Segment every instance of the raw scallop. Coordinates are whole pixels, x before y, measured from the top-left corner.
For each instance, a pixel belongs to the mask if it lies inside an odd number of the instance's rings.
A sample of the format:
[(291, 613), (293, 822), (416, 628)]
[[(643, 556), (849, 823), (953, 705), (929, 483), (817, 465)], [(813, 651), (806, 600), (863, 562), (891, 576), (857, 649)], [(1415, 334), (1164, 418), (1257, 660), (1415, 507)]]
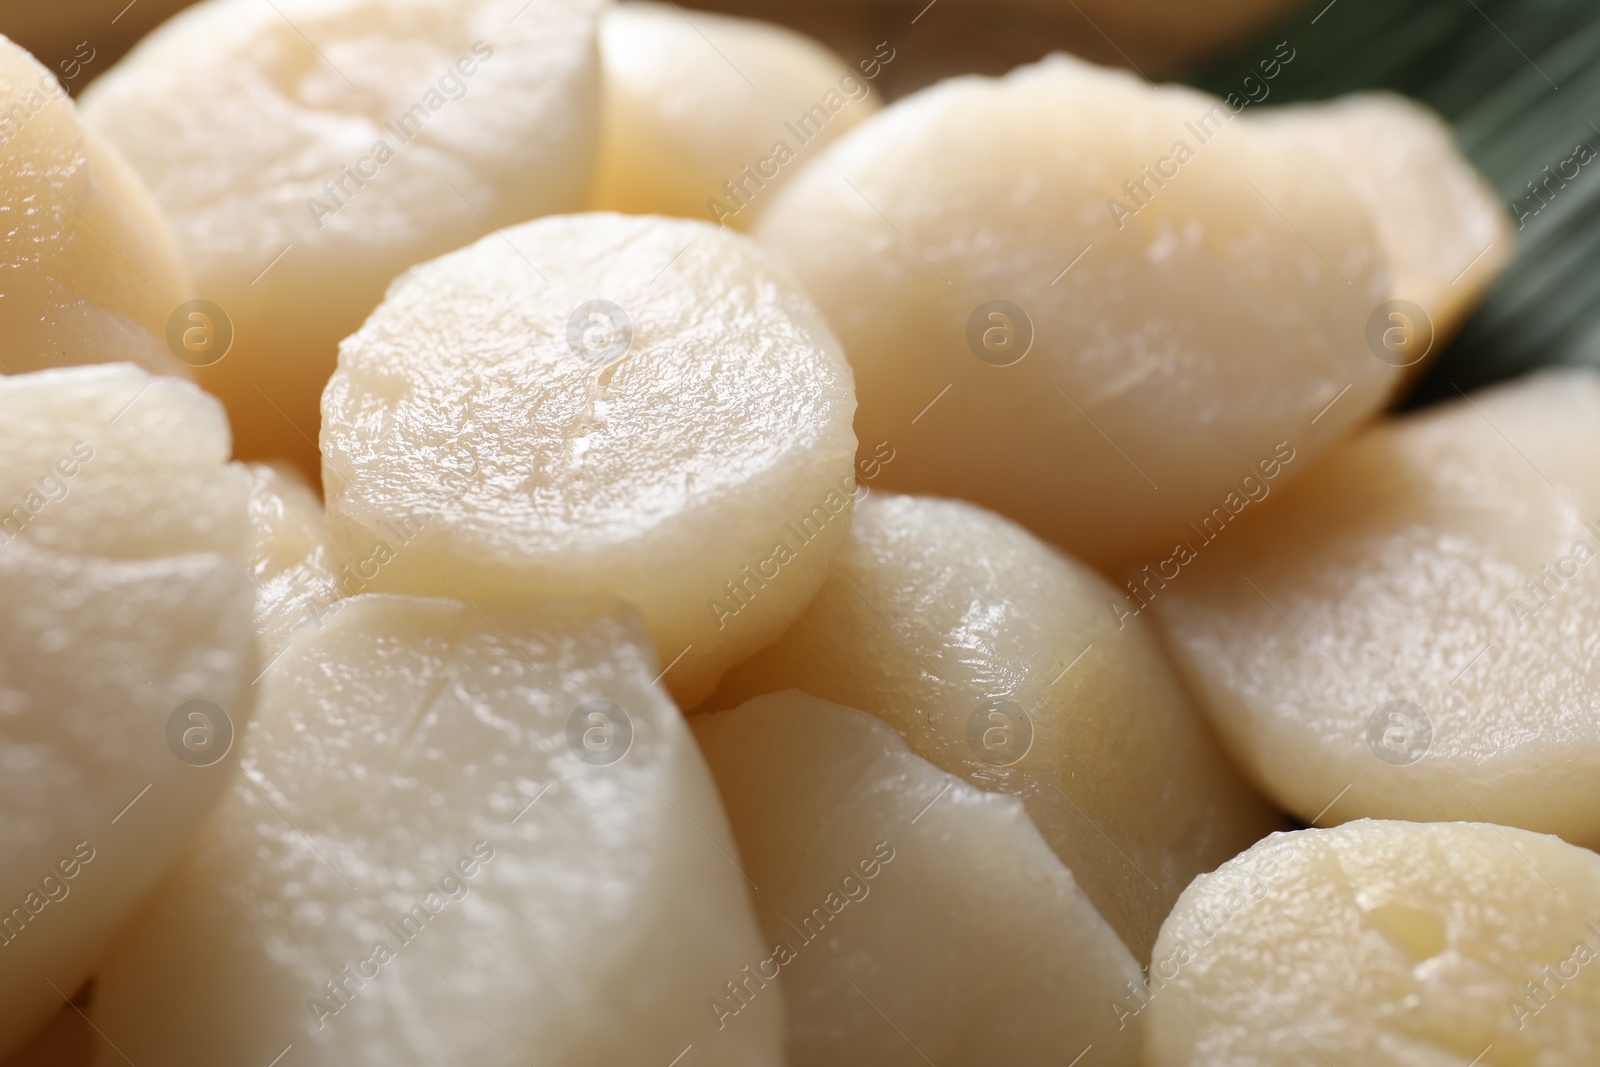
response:
[(244, 475), (226, 462), (229, 432), (219, 404), (186, 381), (115, 363), (0, 377), (0, 631), (0, 1005), (0, 1059), (19, 1048), (79, 990), (112, 937), (158, 880), (219, 794), (235, 762), (229, 751), (252, 711), (256, 656)]
[(591, 206), (635, 214), (664, 214), (709, 219), (744, 231), (784, 178), (796, 171), (802, 162), (877, 109), (870, 82), (820, 45), (793, 31), (761, 21), (685, 10), (677, 5), (630, 1), (612, 6), (602, 20), (601, 45), (604, 75), (601, 140)]
[(1303, 458), (1284, 474), (1296, 478), (1325, 449), (1387, 402), (1402, 371), (1376, 358), (1365, 340), (1368, 319), (1391, 294), (1383, 246), (1361, 195), (1338, 170), (1237, 118), (1229, 104), (1191, 89), (1149, 86), (1134, 76), (1057, 55), (1001, 78), (957, 77), (896, 102), (824, 150), (779, 190), (754, 230), (764, 244), (785, 256), (844, 343), (855, 371), (860, 407), (855, 426), (863, 441), (889, 440), (900, 457), (883, 474), (884, 487), (965, 498), (1000, 512), (1094, 565), (1156, 558), (1285, 440)]
[(1230, 767), (1167, 661), (1149, 624), (1114, 611), (1119, 595), (1101, 578), (1000, 517), (968, 503), (873, 493), (860, 503), (851, 535), (815, 600), (778, 642), (731, 672), (710, 706), (719, 708), (790, 687), (879, 716), (897, 730), (914, 752), (981, 789), (1018, 795), (1057, 856), (1138, 959), (1144, 960), (1167, 911), (1194, 875), (1212, 869), (1280, 824)]
[(1584, 1067), (1600, 1058), (1600, 987), (1592, 972), (1600, 947), (1600, 856), (1550, 837), (1483, 823), (1415, 823), (1360, 820), (1339, 827), (1274, 835), (1190, 886), (1162, 929), (1147, 989), (1124, 1001), (1121, 1011), (1146, 1020), (1147, 1067), (1327, 1067), (1328, 1063), (1386, 1067)]
[(333, 533), (354, 591), (377, 590), (470, 598), (611, 592), (639, 607), (662, 659), (665, 683), (686, 708), (706, 697), (723, 671), (777, 637), (815, 592), (848, 528), (853, 486), (852, 382), (843, 352), (805, 294), (748, 239), (705, 222), (600, 214), (548, 218), (511, 229), (408, 272), (361, 330), (346, 342), (324, 400), (324, 482)]
[(1085, 1062), (1133, 1067), (1139, 1063), (1139, 1028), (1121, 1026), (1106, 1006), (1138, 988), (1140, 967), (1041, 838), (1017, 799), (975, 788), (914, 755), (890, 728), (870, 715), (788, 690), (693, 722), (729, 812), (768, 948), (734, 975), (710, 1008), (727, 1034), (747, 1024), (745, 1015), (781, 982), (789, 1009), (788, 1050), (790, 1067), (914, 1067), (931, 1061), (945, 1067), (1059, 1067), (1092, 1050)]
[(381, 301), (387, 283), (407, 266), (454, 249), (500, 226), (582, 206), (592, 165), (598, 114), (599, 63), (595, 37), (600, 0), (204, 0), (165, 23), (89, 87), (82, 98), (85, 118), (127, 156), (165, 210), (202, 297), (213, 303), (232, 332), (231, 350), (199, 373), (203, 384), (226, 401), (242, 459), (292, 458), (310, 478), (317, 477), (318, 403), (341, 341)]
[(82, 122), (57, 77), (11, 41), (0, 36), (0, 95), (8, 109), (0, 118), (0, 218), (6, 234), (8, 260), (0, 312), (0, 373), (13, 374), (65, 365), (131, 361), (160, 374), (188, 373), (168, 344), (168, 321), (190, 295), (190, 282), (174, 240), (152, 196), (116, 147)]
[(98, 1062), (184, 1066), (271, 1061), (286, 1050), (302, 1067), (392, 1067), (396, 1064), (562, 1065), (667, 1064), (691, 1045), (696, 1064), (779, 1067), (782, 999), (774, 989), (733, 1034), (715, 1034), (704, 1002), (761, 947), (755, 921), (716, 790), (682, 717), (651, 680), (658, 667), (637, 619), (573, 604), (472, 605), (425, 598), (370, 595), (348, 599), (318, 627), (301, 628), (263, 680), (260, 715), (243, 743), (242, 774), (98, 975), (92, 1018), (123, 1054), (103, 1045)]
[(1488, 821), (1551, 833), (1587, 847), (1600, 843), (1600, 563), (1600, 373), (1570, 369), (1543, 373), (1380, 424), (1330, 454), (1303, 482), (1268, 502), (1253, 522), (1222, 534), (1148, 603), (1180, 666), (1241, 766), (1276, 800), (1304, 820), (1342, 821), (1359, 817)]

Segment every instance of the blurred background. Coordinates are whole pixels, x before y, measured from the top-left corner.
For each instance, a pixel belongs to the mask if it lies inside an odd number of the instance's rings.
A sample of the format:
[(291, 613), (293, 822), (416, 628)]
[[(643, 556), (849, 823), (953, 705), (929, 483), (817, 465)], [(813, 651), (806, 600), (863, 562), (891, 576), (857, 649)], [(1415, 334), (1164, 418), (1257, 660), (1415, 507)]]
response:
[[(1587, 0), (1193, 0), (882, 0), (872, 3), (845, 0), (710, 0), (718, 10), (758, 15), (809, 32), (845, 55), (870, 54), (873, 43), (889, 39), (899, 52), (882, 88), (892, 98), (959, 71), (998, 74), (1059, 48), (1105, 64), (1131, 67), (1153, 81), (1182, 81), (1225, 96), (1255, 83), (1266, 105), (1326, 98), (1361, 89), (1390, 89), (1415, 97), (1439, 111), (1454, 127), (1465, 152), (1502, 197), (1518, 226), (1518, 254), (1469, 322), (1406, 398), (1413, 407), (1549, 363), (1600, 363), (1600, 169), (1600, 4)], [(1296, 56), (1269, 85), (1257, 76), (1256, 64), (1286, 40)]]
[[(1222, 94), (1239, 91), (1261, 57), (1286, 40), (1297, 57), (1267, 86), (1265, 104), (1324, 98), (1363, 88), (1392, 88), (1428, 103), (1452, 123), (1466, 153), (1499, 192), (1518, 224), (1519, 257), (1406, 401), (1413, 406), (1550, 363), (1600, 363), (1600, 270), (1588, 269), (1600, 250), (1600, 117), (1600, 4), (1589, 0), (1240, 0), (774, 0), (702, 0), (698, 7), (773, 20), (810, 34), (844, 56), (870, 55), (879, 42), (889, 42), (897, 58), (875, 85), (891, 100), (956, 73), (998, 74), (1058, 49), (1102, 63), (1132, 68), (1153, 81), (1180, 80)], [(37, 55), (76, 94), (154, 26), (186, 5), (182, 0), (74, 0), (69, 4), (0, 0), (0, 31)]]

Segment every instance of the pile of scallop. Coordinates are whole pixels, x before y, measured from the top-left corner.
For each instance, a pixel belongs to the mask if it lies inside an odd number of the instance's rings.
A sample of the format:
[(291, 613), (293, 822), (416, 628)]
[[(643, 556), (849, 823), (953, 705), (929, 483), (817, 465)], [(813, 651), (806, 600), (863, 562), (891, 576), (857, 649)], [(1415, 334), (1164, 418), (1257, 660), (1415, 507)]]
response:
[[(1388, 94), (1277, 108), (1145, 80), (1057, 54), (1001, 77), (957, 76), (885, 106), (875, 84), (908, 44), (842, 57), (779, 27), (665, 5), (584, 0), (206, 0), (164, 24), (71, 101), (50, 67), (0, 39), (0, 208), (8, 256), (0, 323), (0, 1059), (104, 1067), (518, 1067), (1045, 1067), (1580, 1067), (1600, 1060), (1600, 706), (1600, 374), (1550, 370), (1408, 415), (1387, 414), (1511, 256), (1509, 219), (1435, 115)], [(1268, 79), (1297, 54), (1288, 40), (1258, 64)]]

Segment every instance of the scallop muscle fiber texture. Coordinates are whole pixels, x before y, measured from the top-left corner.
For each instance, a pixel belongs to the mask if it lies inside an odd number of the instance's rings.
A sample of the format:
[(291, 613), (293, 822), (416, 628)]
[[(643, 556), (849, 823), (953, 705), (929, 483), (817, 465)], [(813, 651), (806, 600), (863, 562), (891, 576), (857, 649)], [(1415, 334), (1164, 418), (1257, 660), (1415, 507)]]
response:
[(1447, 122), (1425, 106), (1398, 94), (1368, 92), (1319, 103), (1268, 109), (1250, 120), (1286, 140), (1286, 150), (1314, 153), (1345, 173), (1369, 205), (1390, 265), (1394, 297), (1422, 307), (1427, 323), (1384, 322), (1402, 327), (1388, 343), (1394, 359), (1420, 369), (1425, 359), (1441, 350), (1515, 252), (1515, 233), (1510, 215), (1496, 191), (1466, 161)]
[(771, 989), (735, 1032), (718, 1034), (704, 1003), (762, 947), (734, 845), (711, 778), (680, 713), (652, 681), (657, 662), (636, 616), (618, 605), (528, 600), (472, 607), (459, 601), (377, 594), (349, 598), (318, 627), (301, 627), (263, 679), (260, 714), (242, 747), (242, 772), (97, 975), (93, 1020), (118, 1046), (101, 1045), (99, 1064), (134, 1062), (187, 1067), (291, 1057), (309, 1067), (372, 1067), (667, 1064), (692, 1043), (697, 1061), (714, 1067), (780, 1067), (782, 993)]
[(345, 591), (335, 567), (335, 551), (322, 502), (297, 473), (286, 467), (250, 465), (245, 468), (250, 480), (249, 512), (253, 536), (249, 562), (257, 587), (256, 623), (264, 657), (276, 655), (295, 626), (320, 617)]
[(242, 470), (226, 463), (229, 434), (219, 403), (188, 381), (152, 376), (128, 363), (60, 368), (0, 378), (0, 645), (0, 964), (0, 1059), (19, 1048), (81, 985), (219, 795), (234, 767), (231, 738), (246, 727), (253, 707), (256, 652), (248, 553), (247, 486)]
[(291, 458), (309, 478), (317, 477), (318, 398), (334, 366), (337, 346), (381, 300), (385, 285), (401, 270), (508, 224), (582, 206), (592, 166), (598, 115), (597, 0), (204, 0), (163, 24), (83, 93), (85, 119), (125, 153), (166, 213), (202, 297), (221, 307), (234, 328), (232, 350), (198, 376), (229, 408), (241, 459)]
[(790, 29), (757, 20), (686, 11), (675, 5), (626, 1), (609, 9), (602, 22), (601, 43), (605, 82), (601, 142), (590, 206), (636, 214), (655, 213), (710, 219), (743, 230), (799, 164), (877, 109), (870, 83), (820, 44)]
[(779, 640), (730, 672), (707, 708), (727, 708), (751, 697), (791, 687), (874, 714), (894, 727), (916, 753), (980, 789), (1016, 794), (1079, 886), (1142, 962), (1163, 918), (1186, 884), (1281, 824), (1233, 769), (1184, 690), (1147, 621), (1115, 614), (1120, 596), (1096, 574), (1001, 517), (968, 503), (873, 493), (860, 503), (849, 539), (816, 597)]
[(324, 478), (333, 533), (351, 582), (367, 589), (479, 598), (504, 593), (613, 593), (639, 606), (662, 657), (665, 683), (685, 707), (702, 700), (725, 669), (775, 639), (817, 589), (848, 527), (854, 486), (851, 373), (838, 343), (799, 286), (749, 239), (703, 222), (599, 213), (551, 218), (517, 226), (413, 270), (396, 282), (385, 302), (341, 350), (340, 365), (324, 396)]
[(861, 439), (892, 441), (900, 456), (882, 475), (885, 487), (962, 497), (995, 509), (1096, 566), (1164, 553), (1284, 440), (1309, 461), (1286, 472), (1296, 478), (1314, 456), (1383, 404), (1401, 374), (1368, 351), (1364, 327), (1390, 292), (1386, 261), (1366, 205), (1344, 176), (1309, 153), (1284, 153), (1279, 142), (1238, 119), (1230, 104), (1183, 87), (1151, 87), (1134, 76), (1055, 56), (1001, 78), (957, 77), (898, 101), (831, 145), (785, 185), (757, 222), (758, 239), (786, 257), (840, 336), (856, 371)]
[(1600, 988), (1592, 972), (1600, 953), (1600, 856), (1552, 837), (1498, 825), (1360, 820), (1335, 827), (1274, 835), (1191, 885), (1162, 929), (1146, 992), (1119, 1005), (1145, 1022), (1147, 1067), (1326, 1067), (1329, 1063), (1385, 1067), (1587, 1067), (1600, 1059)]
[[(1105, 1007), (1141, 979), (1140, 967), (1051, 851), (1016, 798), (975, 788), (913, 754), (889, 726), (870, 715), (789, 690), (691, 720), (727, 807), (748, 876), (761, 888), (753, 897), (770, 952), (736, 978), (746, 993), (761, 996), (763, 980), (779, 979), (789, 1011), (787, 1050), (791, 1067), (912, 1067), (932, 1061), (945, 1067), (1060, 1067), (1091, 1047), (1099, 1064), (1133, 1067), (1139, 1062), (1140, 1029), (1124, 1025)], [(741, 1026), (748, 1004), (722, 990), (712, 1007), (727, 1030)]]
[(1600, 845), (1600, 660), (1594, 651), (1600, 612), (1600, 372), (1570, 369), (1548, 371), (1374, 426), (1332, 452), (1304, 481), (1268, 503), (1257, 521), (1210, 549), (1150, 605), (1176, 660), (1241, 766), (1275, 799), (1303, 819), (1312, 819), (1338, 796), (1324, 819), (1376, 818), (1489, 820), (1561, 836), (1584, 846)]
[(9, 260), (0, 312), (0, 372), (12, 374), (64, 365), (132, 361), (156, 373), (182, 375), (187, 370), (167, 347), (167, 319), (191, 296), (189, 276), (156, 202), (118, 150), (82, 121), (56, 76), (11, 42), (0, 36), (0, 97), (9, 109), (0, 117), (0, 222), (4, 222)]

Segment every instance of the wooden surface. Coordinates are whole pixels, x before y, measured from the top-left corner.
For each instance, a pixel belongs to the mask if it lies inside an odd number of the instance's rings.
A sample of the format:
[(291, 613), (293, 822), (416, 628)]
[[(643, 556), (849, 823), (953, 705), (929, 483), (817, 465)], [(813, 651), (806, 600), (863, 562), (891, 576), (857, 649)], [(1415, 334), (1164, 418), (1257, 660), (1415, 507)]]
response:
[[(703, 8), (770, 20), (805, 32), (827, 44), (851, 64), (871, 57), (879, 42), (889, 41), (896, 57), (879, 80), (880, 89), (892, 99), (955, 73), (998, 74), (1059, 49), (1102, 63), (1135, 67), (1153, 79), (1175, 78), (1194, 64), (1240, 40), (1276, 16), (1297, 6), (1297, 0), (935, 0), (930, 6), (926, 0), (700, 0), (685, 9)], [(80, 77), (64, 79), (75, 93), (187, 0), (0, 0), (0, 31), (30, 51), (47, 66), (58, 70), (86, 45), (95, 55)]]
[[(75, 93), (134, 45), (137, 40), (186, 4), (188, 0), (119, 0), (0, 0), (0, 32), (32, 53)], [(94, 54), (93, 61), (83, 66), (80, 76), (69, 78), (75, 54)]]
[(851, 63), (870, 57), (879, 42), (889, 41), (897, 55), (880, 80), (880, 88), (890, 100), (959, 72), (997, 75), (1054, 51), (1067, 51), (1096, 62), (1134, 68), (1154, 80), (1174, 80), (1192, 66), (1238, 42), (1300, 4), (1296, 0), (971, 0), (862, 0), (699, 0), (697, 7), (770, 20), (800, 30), (822, 41)]

